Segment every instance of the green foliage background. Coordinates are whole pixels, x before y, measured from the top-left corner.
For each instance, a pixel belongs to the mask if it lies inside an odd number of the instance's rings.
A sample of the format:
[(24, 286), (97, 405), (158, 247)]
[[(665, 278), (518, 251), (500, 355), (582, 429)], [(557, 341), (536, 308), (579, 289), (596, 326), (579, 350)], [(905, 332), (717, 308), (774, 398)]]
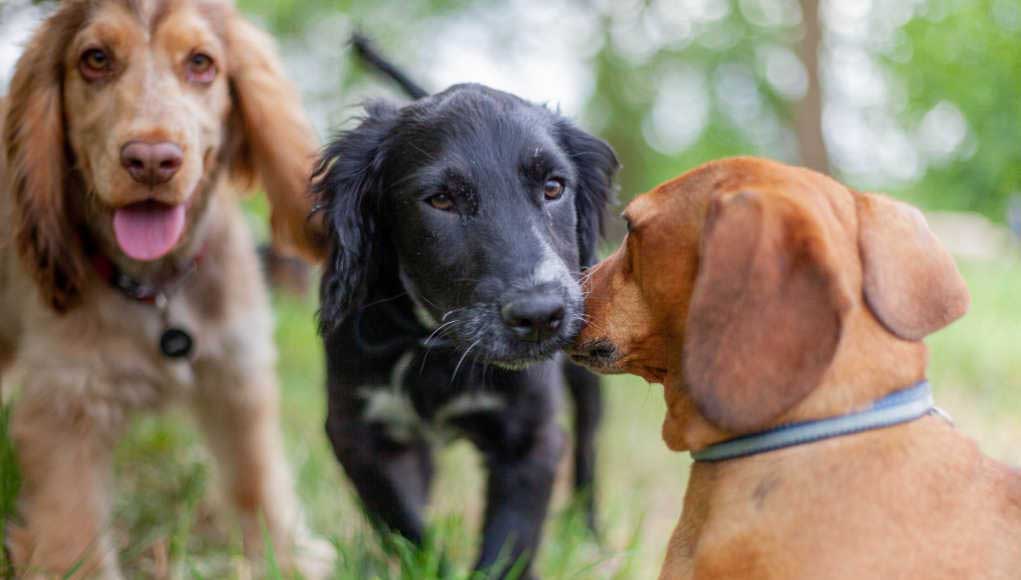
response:
[[(909, 133), (937, 103), (948, 102), (961, 111), (968, 124), (967, 141), (950, 161), (930, 163), (916, 181), (880, 180), (880, 186), (929, 208), (973, 210), (1003, 222), (1008, 198), (1021, 189), (1021, 4), (1016, 0), (908, 0), (870, 3), (878, 13), (888, 4), (911, 4), (913, 17), (894, 33), (893, 48), (878, 41), (863, 46), (888, 78), (893, 92), (902, 92), (891, 112)], [(582, 113), (582, 123), (598, 130), (617, 149), (625, 168), (620, 178), (624, 200), (701, 162), (728, 155), (755, 154), (798, 162), (789, 134), (764, 143), (749, 138), (750, 129), (725, 115), (718, 90), (710, 87), (706, 127), (694, 143), (680, 151), (665, 154), (650, 145), (640, 129), (655, 103), (657, 82), (672, 69), (682, 65), (702, 72), (710, 82), (723, 66), (750, 72), (761, 101), (760, 117), (776, 117), (783, 129), (790, 132), (797, 100), (779, 93), (769, 79), (760, 55), (763, 48), (782, 47), (796, 52), (803, 33), (796, 0), (714, 0), (711, 4), (727, 14), (718, 20), (694, 21), (688, 40), (652, 46), (645, 58), (630, 57), (614, 40), (615, 14), (627, 12), (637, 24), (632, 34), (641, 36), (643, 19), (656, 19), (660, 5), (670, 5), (672, 0), (621, 0), (630, 9), (607, 9), (611, 3), (585, 0), (559, 0), (579, 13), (597, 11), (602, 15), (593, 43), (600, 47), (587, 62), (596, 82)], [(419, 79), (424, 77), (421, 54), (429, 51), (430, 32), (438, 21), (499, 4), (482, 0), (377, 0), (371, 3), (348, 0), (239, 0), (240, 8), (264, 22), (278, 37), (300, 40), (313, 24), (337, 15), (377, 39), (381, 47)], [(392, 88), (348, 62), (335, 97), (394, 94)], [(561, 24), (552, 20), (544, 29), (500, 32), (509, 35), (557, 35)], [(873, 177), (844, 173), (838, 164), (832, 172), (855, 185), (874, 186)], [(346, 59), (345, 29), (337, 29), (336, 48), (340, 60)], [(676, 0), (676, 11), (708, 6), (709, 2)], [(833, 44), (824, 33), (823, 53), (832, 50)]]
[(917, 197), (933, 207), (979, 211), (996, 220), (1003, 220), (1009, 194), (1021, 192), (1021, 3), (1011, 0), (971, 0), (943, 3), (938, 18), (918, 18), (907, 24), (903, 30), (913, 56), (904, 62), (891, 63), (893, 71), (902, 79), (907, 90), (908, 102), (903, 116), (914, 121), (940, 101), (950, 101), (961, 109), (969, 123), (971, 152), (967, 157), (930, 169), (912, 189), (918, 192)]
[[(799, 103), (773, 85), (761, 57), (763, 48), (797, 51), (803, 28), (788, 17), (798, 0), (547, 0), (565, 5), (577, 14), (601, 13), (586, 63), (595, 84), (580, 112), (580, 122), (612, 143), (626, 166), (621, 175), (623, 201), (703, 161), (728, 155), (758, 154), (796, 163), (793, 121)], [(1021, 190), (1021, 8), (1019, 0), (872, 0), (876, 11), (910, 4), (913, 16), (895, 30), (890, 44), (863, 45), (897, 95), (890, 113), (909, 135), (934, 107), (947, 102), (962, 114), (969, 128), (963, 146), (945, 161), (927, 162), (923, 173), (908, 181), (878, 180), (835, 164), (833, 173), (857, 187), (879, 186), (929, 208), (977, 211), (1000, 223), (1012, 194)], [(395, 558), (383, 555), (323, 437), (324, 404), (322, 351), (314, 331), (314, 301), (276, 297), (283, 423), (299, 492), (313, 527), (338, 547), (337, 578), (434, 578), (440, 545), (454, 563), (455, 578), (466, 578), (474, 554), (483, 483), (476, 454), (464, 443), (440, 454), (431, 516), (436, 546), (419, 554), (405, 549)], [(680, 510), (689, 459), (665, 449), (658, 436), (664, 412), (660, 389), (629, 376), (607, 379), (607, 415), (601, 436), (600, 494), (604, 535), (600, 543), (587, 535), (567, 499), (565, 465), (538, 566), (546, 578), (647, 578), (656, 576), (668, 538)], [(117, 451), (115, 524), (128, 577), (247, 578), (253, 573), (241, 555), (237, 528), (231, 526), (214, 494), (215, 471), (193, 426), (181, 412), (167, 416), (139, 418)], [(988, 259), (960, 261), (974, 298), (969, 316), (932, 338), (931, 374), (940, 404), (954, 416), (961, 431), (975, 437), (984, 451), (1016, 465), (1021, 459), (1021, 356), (1021, 317), (1016, 298), (1021, 279), (1016, 249)], [(324, 131), (345, 126), (345, 120), (357, 115), (359, 100), (376, 95), (396, 95), (394, 89), (350, 62), (345, 38), (354, 25), (364, 30), (417, 78), (428, 79), (428, 51), (438, 22), (498, 4), (482, 0), (237, 0), (240, 8), (260, 22), (293, 51), (308, 49), (311, 43), (332, 43), (334, 58), (294, 72), (297, 77), (339, 72), (335, 86), (322, 87), (309, 100), (338, 101), (343, 112)], [(668, 153), (652, 147), (642, 129), (656, 105), (658, 82), (680, 66), (701, 73), (709, 84), (705, 128), (689, 146)], [(614, 9), (640, 22), (668, 3), (693, 13), (711, 4), (726, 7), (724, 17), (696, 22), (685, 41), (657, 47), (639, 59), (621, 49)], [(713, 80), (725, 70), (745, 73), (759, 99), (752, 121), (735, 121)], [(7, 409), (0, 406), (0, 519), (13, 517), (19, 481), (7, 432)], [(564, 33), (564, 22), (550, 21), (538, 29), (492, 31), (499, 34), (547, 37)], [(781, 130), (767, 140), (753, 138), (753, 123), (772, 118)], [(266, 215), (263, 201), (251, 200), (252, 215)], [(335, 23), (335, 32), (313, 36), (323, 23)], [(823, 52), (833, 51), (833, 35), (824, 35)], [(639, 25), (622, 34), (645, 38)], [(0, 31), (6, 10), (0, 0)], [(0, 551), (0, 578), (4, 573), (4, 555)], [(854, 0), (827, 0), (830, 6)], [(263, 571), (274, 577), (272, 562)]]

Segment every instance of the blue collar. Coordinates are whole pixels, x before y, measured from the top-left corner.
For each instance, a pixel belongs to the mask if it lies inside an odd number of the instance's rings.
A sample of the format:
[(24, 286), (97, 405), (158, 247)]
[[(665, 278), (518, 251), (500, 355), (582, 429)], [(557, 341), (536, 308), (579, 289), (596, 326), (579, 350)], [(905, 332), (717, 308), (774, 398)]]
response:
[(915, 385), (892, 393), (876, 401), (867, 409), (837, 417), (788, 424), (767, 431), (745, 435), (713, 445), (692, 453), (693, 460), (712, 462), (747, 456), (812, 442), (890, 426), (914, 420), (935, 411), (931, 387), (927, 381), (923, 380)]

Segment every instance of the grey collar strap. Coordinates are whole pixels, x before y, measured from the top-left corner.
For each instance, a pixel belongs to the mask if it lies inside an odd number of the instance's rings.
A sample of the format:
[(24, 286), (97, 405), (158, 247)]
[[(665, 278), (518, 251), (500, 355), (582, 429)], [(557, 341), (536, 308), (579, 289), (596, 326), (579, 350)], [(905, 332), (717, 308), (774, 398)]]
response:
[(712, 462), (747, 456), (817, 441), (881, 428), (911, 421), (936, 411), (930, 385), (926, 380), (912, 386), (892, 393), (876, 401), (867, 409), (838, 417), (788, 424), (763, 432), (746, 435), (716, 444), (692, 453), (693, 460)]

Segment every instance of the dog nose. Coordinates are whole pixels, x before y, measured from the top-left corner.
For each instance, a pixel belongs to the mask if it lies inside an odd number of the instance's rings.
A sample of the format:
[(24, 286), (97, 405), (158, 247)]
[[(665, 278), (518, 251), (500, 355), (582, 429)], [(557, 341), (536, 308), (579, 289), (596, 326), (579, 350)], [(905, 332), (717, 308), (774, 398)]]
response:
[(121, 150), (121, 164), (136, 182), (150, 186), (156, 186), (170, 181), (180, 168), (183, 162), (183, 152), (179, 146), (170, 142), (163, 142), (151, 143), (139, 141), (132, 141), (123, 146)]
[(563, 321), (565, 313), (565, 307), (564, 302), (560, 297), (552, 295), (541, 295), (516, 298), (504, 304), (501, 309), (501, 315), (504, 322), (516, 336), (523, 340), (538, 342), (556, 332), (560, 327)]

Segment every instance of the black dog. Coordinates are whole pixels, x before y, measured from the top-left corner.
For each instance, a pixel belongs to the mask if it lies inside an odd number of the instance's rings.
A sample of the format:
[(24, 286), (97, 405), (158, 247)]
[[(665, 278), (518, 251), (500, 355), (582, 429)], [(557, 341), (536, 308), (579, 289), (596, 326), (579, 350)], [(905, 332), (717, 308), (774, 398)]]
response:
[(313, 178), (313, 190), (334, 239), (321, 286), (320, 328), (327, 350), (329, 406), (327, 431), (337, 457), (357, 489), (372, 521), (419, 543), (423, 539), (422, 510), (428, 498), (432, 470), (431, 446), (458, 436), (468, 437), (484, 455), (488, 476), (483, 545), (476, 567), (504, 575), (516, 564), (527, 576), (538, 545), (565, 436), (556, 423), (564, 378), (575, 397), (576, 439), (575, 486), (587, 494), (590, 522), (594, 522), (592, 494), (596, 430), (602, 408), (598, 379), (557, 354), (582, 326), (583, 298), (577, 278), (581, 269), (596, 262), (596, 246), (618, 163), (611, 148), (552, 111), (503, 92), (475, 84), (457, 85), (430, 97), (375, 53), (368, 53), (378, 67), (395, 77), (417, 101), (401, 108), (380, 102), (370, 104), (360, 126), (337, 137), (326, 149)]

